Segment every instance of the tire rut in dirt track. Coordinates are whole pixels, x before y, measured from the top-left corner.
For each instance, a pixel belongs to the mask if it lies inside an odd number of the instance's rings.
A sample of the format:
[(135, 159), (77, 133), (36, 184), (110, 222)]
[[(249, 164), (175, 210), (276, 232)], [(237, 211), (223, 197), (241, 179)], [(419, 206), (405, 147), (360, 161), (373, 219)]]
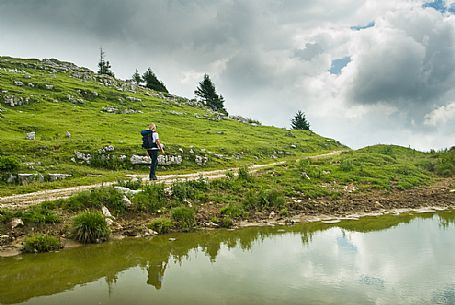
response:
[[(78, 192), (101, 187), (111, 186), (116, 182), (107, 182), (90, 185), (73, 187), (39, 191), (31, 193), (0, 197), (0, 208), (19, 209), (28, 207), (45, 201), (65, 199)], [(157, 182), (169, 184), (178, 180), (193, 180), (198, 178), (201, 176), (211, 179), (221, 178), (226, 175), (227, 172), (236, 172), (239, 168), (230, 168), (228, 169), (198, 172), (189, 174), (174, 175), (160, 176)], [(263, 168), (276, 166), (285, 164), (285, 161), (269, 164), (253, 165), (249, 167), (250, 171), (253, 172)], [(331, 156), (339, 154), (345, 151), (334, 151), (329, 153), (306, 157), (309, 159), (317, 159)], [(144, 181), (148, 180), (146, 175), (133, 175), (129, 177), (135, 177)]]

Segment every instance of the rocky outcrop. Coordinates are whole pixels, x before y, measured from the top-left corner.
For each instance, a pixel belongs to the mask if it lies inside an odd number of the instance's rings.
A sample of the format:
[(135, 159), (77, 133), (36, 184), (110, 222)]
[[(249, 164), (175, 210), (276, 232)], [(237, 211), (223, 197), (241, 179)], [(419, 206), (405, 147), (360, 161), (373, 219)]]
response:
[(3, 100), (6, 105), (12, 106), (12, 107), (25, 105), (30, 103), (33, 100), (29, 97), (26, 97), (9, 95), (3, 97)]
[(29, 140), (35, 140), (36, 138), (36, 133), (37, 132), (34, 131), (26, 133), (26, 139)]
[(91, 154), (87, 153), (77, 152), (75, 152), (75, 157), (73, 158), (72, 159), (73, 162), (78, 163), (83, 163), (90, 164), (91, 158), (92, 158)]
[(131, 96), (127, 96), (126, 98), (128, 101), (135, 102), (141, 102), (142, 100), (142, 99)]
[[(159, 155), (158, 158), (158, 164), (161, 165), (167, 166), (172, 165), (179, 165), (182, 163), (183, 159), (181, 155)], [(149, 165), (151, 164), (151, 160), (149, 156), (146, 156), (132, 155), (130, 159), (131, 164), (136, 165)]]
[(142, 111), (133, 109), (119, 109), (115, 107), (111, 106), (106, 106), (101, 109), (102, 112), (117, 114), (128, 114), (143, 113)]
[(67, 174), (48, 174), (47, 177), (49, 181), (52, 181), (63, 180), (69, 177), (71, 177), (71, 175)]
[(85, 104), (85, 101), (83, 99), (75, 97), (72, 95), (69, 94), (66, 96), (68, 101), (73, 104), (77, 105), (81, 105)]
[(205, 165), (208, 161), (208, 157), (204, 156), (195, 155), (195, 163), (199, 165)]
[(68, 174), (50, 174), (30, 173), (21, 173), (17, 174), (13, 174), (9, 175), (6, 179), (6, 182), (12, 184), (12, 183), (16, 183), (22, 185), (34, 182), (54, 181), (67, 179), (67, 178), (72, 176)]

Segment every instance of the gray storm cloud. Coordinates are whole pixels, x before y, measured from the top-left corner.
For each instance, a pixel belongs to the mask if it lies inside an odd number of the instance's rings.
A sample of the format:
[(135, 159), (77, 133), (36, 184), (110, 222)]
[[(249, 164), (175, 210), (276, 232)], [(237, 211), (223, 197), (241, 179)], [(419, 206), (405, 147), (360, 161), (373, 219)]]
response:
[(365, 45), (362, 51), (354, 57), (356, 71), (353, 71), (353, 84), (348, 96), (349, 100), (361, 104), (385, 104), (397, 106), (401, 110), (425, 113), (432, 109), (435, 105), (441, 105), (447, 103), (447, 96), (453, 95), (452, 89), (455, 78), (455, 34), (453, 22), (444, 22), (437, 12), (429, 12), (425, 11), (416, 12), (409, 16), (399, 18), (393, 17), (383, 21), (376, 33), (369, 37), (365, 37)]

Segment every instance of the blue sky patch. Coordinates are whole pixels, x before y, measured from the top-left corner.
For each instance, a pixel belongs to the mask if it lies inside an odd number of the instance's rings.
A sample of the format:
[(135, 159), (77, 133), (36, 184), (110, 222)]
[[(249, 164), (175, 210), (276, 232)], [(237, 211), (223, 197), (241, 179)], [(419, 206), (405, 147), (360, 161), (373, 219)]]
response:
[(330, 71), (331, 74), (340, 75), (342, 71), (343, 68), (350, 62), (351, 62), (351, 57), (349, 56), (346, 57), (332, 60), (331, 66), (329, 71)]
[(362, 30), (372, 27), (376, 26), (375, 25), (375, 21), (372, 21), (364, 25), (359, 25), (351, 26), (351, 30), (355, 31), (359, 31)]
[[(432, 8), (442, 13), (444, 13), (448, 11), (449, 9), (446, 5), (445, 0), (435, 0), (432, 2), (430, 2), (423, 4), (424, 9), (425, 8)], [(450, 9), (453, 9), (453, 6), (451, 6)]]

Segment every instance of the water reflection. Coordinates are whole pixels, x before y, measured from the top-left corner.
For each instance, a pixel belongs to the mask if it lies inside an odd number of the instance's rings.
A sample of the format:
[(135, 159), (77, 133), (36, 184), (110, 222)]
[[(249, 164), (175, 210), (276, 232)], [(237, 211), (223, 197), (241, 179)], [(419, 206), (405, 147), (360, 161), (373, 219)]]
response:
[[(65, 250), (59, 253), (51, 253), (36, 255), (23, 255), (18, 257), (0, 259), (0, 303), (5, 304), (21, 303), (38, 296), (53, 295), (57, 293), (70, 290), (77, 286), (105, 279), (110, 296), (123, 271), (138, 267), (146, 272), (146, 283), (151, 289), (164, 290), (163, 282), (169, 268), (189, 260), (198, 258), (198, 253), (203, 253), (214, 266), (219, 257), (227, 258), (233, 250), (244, 252), (252, 252), (270, 238), (283, 236), (285, 238), (299, 236), (302, 244), (288, 243), (293, 249), (279, 249), (267, 248), (269, 252), (275, 251), (284, 260), (294, 258), (293, 264), (282, 266), (276, 276), (295, 276), (294, 282), (299, 282), (299, 276), (308, 279), (317, 278), (324, 286), (319, 289), (328, 294), (343, 278), (354, 280), (350, 271), (355, 259), (365, 254), (365, 245), (355, 239), (361, 235), (351, 236), (350, 232), (367, 233), (390, 229), (402, 224), (408, 223), (417, 218), (421, 219), (432, 218), (433, 214), (390, 216), (375, 218), (363, 218), (357, 221), (347, 221), (336, 224), (311, 223), (289, 227), (248, 228), (234, 231), (222, 230), (160, 236), (149, 240), (129, 239), (104, 244)], [(256, 253), (246, 262), (237, 261), (235, 256), (232, 261), (232, 269), (241, 268), (259, 273), (251, 276), (262, 281), (258, 274), (264, 270), (255, 270), (254, 262), (263, 262), (270, 269), (275, 268), (264, 253)], [(359, 274), (357, 285), (377, 290), (386, 290), (388, 283), (374, 272)], [(449, 287), (433, 293), (433, 300), (440, 305), (454, 300), (454, 286)], [(441, 229), (449, 229), (455, 222), (455, 212), (440, 212), (437, 217)], [(334, 238), (312, 244), (318, 234), (335, 227), (340, 228), (333, 232)], [(386, 265), (370, 267), (378, 274), (382, 274)], [(168, 240), (170, 236), (178, 238), (172, 242)], [(396, 248), (396, 253), (400, 256), (400, 249)], [(292, 272), (301, 272), (298, 277)], [(316, 256), (318, 260), (308, 259)], [(385, 246), (383, 242), (378, 248)]]

